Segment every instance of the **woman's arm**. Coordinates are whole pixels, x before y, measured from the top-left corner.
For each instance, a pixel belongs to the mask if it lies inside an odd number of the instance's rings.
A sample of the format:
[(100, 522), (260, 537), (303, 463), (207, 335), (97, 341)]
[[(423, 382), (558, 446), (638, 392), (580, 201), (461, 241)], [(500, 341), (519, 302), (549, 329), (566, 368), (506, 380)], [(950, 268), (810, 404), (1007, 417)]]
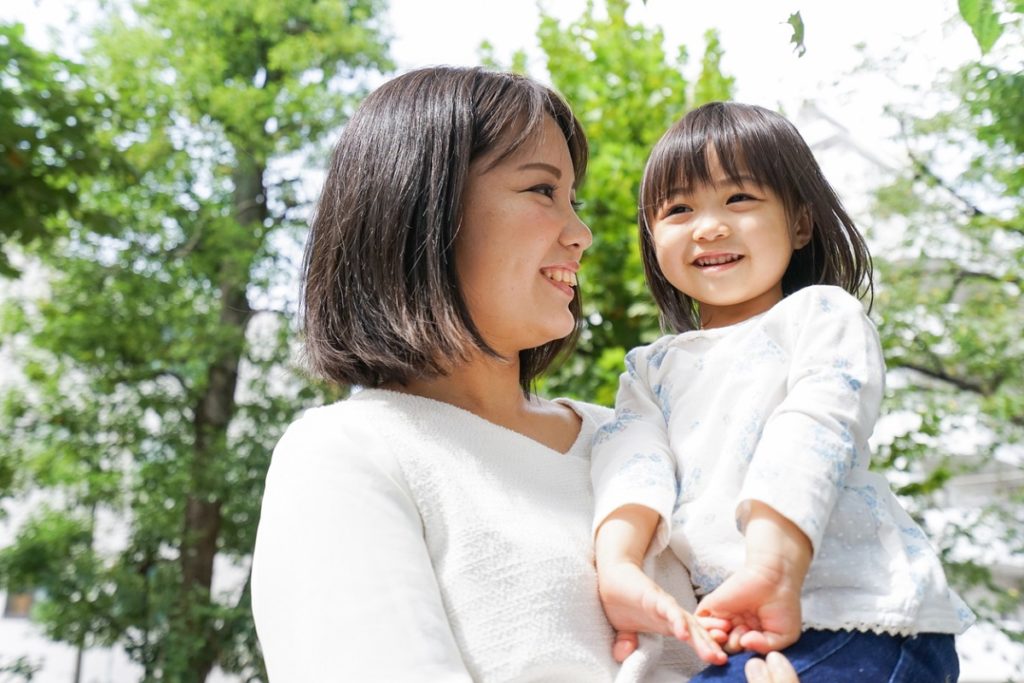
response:
[(270, 680), (279, 683), (298, 681), (470, 681), (453, 636), (425, 544), (419, 515), (395, 463), (385, 449), (373, 450), (380, 437), (367, 425), (364, 435), (325, 419), (307, 417), (293, 425), (277, 445), (267, 479), (253, 563), (253, 612)]

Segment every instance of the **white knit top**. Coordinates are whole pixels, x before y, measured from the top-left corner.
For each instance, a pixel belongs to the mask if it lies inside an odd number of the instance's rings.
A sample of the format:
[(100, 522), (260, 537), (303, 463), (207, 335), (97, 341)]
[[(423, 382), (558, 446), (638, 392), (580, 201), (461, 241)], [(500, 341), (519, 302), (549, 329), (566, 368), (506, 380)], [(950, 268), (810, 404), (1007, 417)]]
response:
[(594, 471), (596, 502), (595, 528), (612, 510), (626, 504), (644, 504), (661, 514), (656, 548), (670, 547), (689, 569), (698, 596), (712, 591), (744, 562), (744, 542), (740, 529), (749, 500), (763, 501), (795, 523), (810, 539), (815, 553), (803, 589), (802, 607), (805, 628), (870, 630), (906, 634), (924, 632), (962, 633), (974, 620), (971, 611), (949, 588), (940, 562), (924, 534), (897, 501), (882, 475), (869, 471), (869, 443), (883, 396), (884, 365), (877, 333), (859, 301), (838, 287), (812, 286), (791, 294), (765, 313), (731, 326), (670, 336), (629, 352), (617, 399), (615, 420), (604, 426), (595, 440)]
[[(683, 681), (702, 667), (686, 645), (643, 636), (640, 649), (620, 668), (610, 656), (613, 634), (598, 600), (591, 542), (590, 446), (594, 434), (611, 410), (564, 400), (583, 419), (580, 435), (565, 454), (448, 404), (389, 391), (365, 390), (344, 401), (309, 411), (289, 427), (275, 450), (267, 478), (253, 564), (251, 604), (271, 683), (326, 681), (534, 681), (571, 682)], [(669, 552), (663, 554), (654, 573), (692, 609), (694, 602), (685, 570)]]

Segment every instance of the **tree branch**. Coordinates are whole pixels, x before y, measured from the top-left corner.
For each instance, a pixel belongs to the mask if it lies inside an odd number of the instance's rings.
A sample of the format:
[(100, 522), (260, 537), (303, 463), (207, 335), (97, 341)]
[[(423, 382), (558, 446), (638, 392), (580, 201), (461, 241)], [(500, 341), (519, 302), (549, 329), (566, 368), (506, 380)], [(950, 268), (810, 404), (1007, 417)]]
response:
[(961, 390), (984, 396), (988, 396), (992, 394), (1002, 381), (1002, 376), (993, 383), (985, 383), (973, 381), (950, 374), (944, 370), (930, 367), (917, 363), (897, 360), (891, 364), (890, 369), (901, 368), (911, 370), (927, 377), (947, 383)]
[(907, 153), (915, 170), (915, 177), (924, 177), (928, 179), (936, 185), (944, 190), (966, 207), (967, 211), (972, 218), (982, 217), (987, 215), (982, 209), (958, 192), (955, 188), (936, 173), (923, 161), (916, 156), (914, 152), (908, 149)]
[[(930, 166), (917, 156), (907, 143), (906, 152), (915, 170), (915, 178), (926, 178), (947, 192), (966, 207), (971, 217), (979, 217), (987, 215), (979, 207), (958, 192), (953, 186), (932, 170)], [(910, 136), (907, 132), (905, 118), (897, 117), (904, 141), (908, 141)]]

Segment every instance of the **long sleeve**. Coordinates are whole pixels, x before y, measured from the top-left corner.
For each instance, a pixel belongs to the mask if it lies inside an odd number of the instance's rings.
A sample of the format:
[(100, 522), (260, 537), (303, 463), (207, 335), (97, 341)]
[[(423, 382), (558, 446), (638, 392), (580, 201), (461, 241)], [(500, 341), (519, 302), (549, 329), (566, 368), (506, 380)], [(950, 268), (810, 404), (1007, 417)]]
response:
[(253, 613), (270, 680), (277, 683), (300, 681), (417, 681), (462, 682), (471, 680), (455, 642), (424, 541), (420, 517), (408, 493), (398, 467), (385, 449), (372, 450), (379, 438), (368, 424), (365, 435), (331, 428), (329, 421), (306, 418), (293, 424), (276, 447), (267, 480), (253, 563)]
[(675, 459), (670, 448), (667, 427), (669, 405), (658, 401), (659, 388), (650, 386), (648, 379), (648, 364), (660, 360), (657, 345), (631, 350), (626, 359), (626, 371), (620, 377), (614, 419), (602, 426), (595, 437), (592, 459), (592, 477), (595, 501), (594, 531), (615, 510), (627, 504), (639, 504), (656, 511), (660, 518), (651, 551), (659, 551), (667, 547), (673, 510), (677, 494)]
[(785, 397), (768, 417), (738, 497), (737, 517), (742, 527), (750, 499), (764, 502), (792, 521), (807, 535), (817, 553), (829, 519), (848, 473), (855, 466), (865, 469), (869, 458), (867, 442), (879, 414), (884, 378), (884, 363), (876, 330), (864, 312), (860, 302), (836, 287), (817, 287), (794, 324), (791, 361)]

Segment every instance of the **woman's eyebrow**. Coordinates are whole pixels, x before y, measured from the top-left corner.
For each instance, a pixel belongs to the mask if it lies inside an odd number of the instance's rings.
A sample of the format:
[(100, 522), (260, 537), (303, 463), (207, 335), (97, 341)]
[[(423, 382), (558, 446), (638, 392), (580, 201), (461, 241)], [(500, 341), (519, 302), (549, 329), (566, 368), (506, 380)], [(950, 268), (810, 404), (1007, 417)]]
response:
[(562, 175), (562, 171), (556, 166), (542, 162), (530, 162), (521, 165), (516, 169), (520, 171), (525, 170), (543, 170), (548, 172), (555, 176), (557, 179), (561, 179)]

